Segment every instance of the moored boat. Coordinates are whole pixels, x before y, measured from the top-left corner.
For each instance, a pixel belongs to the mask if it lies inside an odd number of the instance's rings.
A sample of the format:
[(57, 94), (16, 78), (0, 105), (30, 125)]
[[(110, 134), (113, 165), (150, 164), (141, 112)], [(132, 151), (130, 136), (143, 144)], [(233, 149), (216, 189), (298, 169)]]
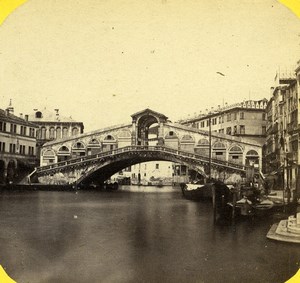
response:
[(182, 183), (181, 185), (182, 193), (185, 198), (198, 201), (198, 200), (206, 198), (211, 198), (212, 196), (212, 187), (211, 189), (212, 183), (203, 184), (191, 183)]

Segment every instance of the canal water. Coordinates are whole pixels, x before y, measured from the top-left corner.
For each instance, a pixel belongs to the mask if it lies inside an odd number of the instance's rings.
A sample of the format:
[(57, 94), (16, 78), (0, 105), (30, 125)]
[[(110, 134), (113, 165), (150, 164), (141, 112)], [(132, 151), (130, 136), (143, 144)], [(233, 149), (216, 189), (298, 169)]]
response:
[(285, 216), (278, 214), (262, 219), (243, 219), (236, 221), (235, 225), (219, 222), (215, 226), (213, 222), (212, 206), (210, 202), (193, 202), (183, 198), (179, 188), (167, 187), (162, 188), (123, 186), (118, 191), (108, 192), (84, 191), (68, 192), (35, 191), (27, 192), (1, 192), (0, 197), (0, 263), (11, 277), (19, 283), (51, 282), (55, 283), (72, 282), (207, 282), (270, 282), (275, 283), (284, 282), (299, 270), (300, 258), (300, 249), (297, 245), (267, 240), (266, 235), (271, 225)]

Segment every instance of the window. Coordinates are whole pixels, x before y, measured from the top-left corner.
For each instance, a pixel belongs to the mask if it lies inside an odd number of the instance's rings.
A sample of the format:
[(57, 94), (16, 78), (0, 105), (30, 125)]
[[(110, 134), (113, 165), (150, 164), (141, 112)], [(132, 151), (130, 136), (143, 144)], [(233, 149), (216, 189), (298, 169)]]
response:
[(78, 128), (74, 127), (72, 130), (72, 134), (73, 136), (78, 134)]
[(28, 151), (29, 155), (33, 156), (34, 154), (34, 147), (29, 146), (28, 149), (29, 153)]
[(146, 175), (148, 174), (144, 173), (144, 177), (146, 177)]
[(10, 127), (10, 132), (12, 133), (16, 133), (16, 130), (17, 126), (15, 124), (11, 124)]
[(35, 135), (35, 129), (31, 128), (29, 128), (29, 135), (30, 137), (34, 137)]
[(237, 126), (235, 125), (233, 130), (233, 134), (237, 134)]
[(243, 120), (244, 118), (244, 112), (240, 112), (240, 119)]
[(46, 139), (46, 129), (47, 128), (43, 127), (41, 129), (41, 139)]
[(68, 128), (64, 127), (62, 131), (62, 137), (65, 138), (68, 136)]
[(5, 152), (5, 142), (0, 142), (0, 152)]
[(10, 147), (9, 152), (11, 153), (15, 153), (16, 151), (16, 145), (14, 144), (10, 144)]
[(23, 155), (25, 155), (25, 145), (20, 145), (19, 153)]
[(226, 134), (231, 135), (231, 127), (227, 127), (226, 130)]
[(231, 113), (230, 113), (228, 114), (227, 115), (227, 121), (231, 121)]
[(35, 117), (38, 118), (42, 118), (42, 112), (38, 111), (35, 113)]
[(49, 139), (54, 139), (55, 137), (55, 128), (53, 127), (52, 126), (49, 130)]
[(262, 126), (262, 135), (266, 135), (266, 126)]
[(240, 125), (240, 134), (245, 134), (245, 126), (244, 125)]
[(59, 126), (56, 130), (56, 137), (57, 139), (61, 138), (61, 129)]
[(6, 132), (6, 123), (4, 122), (0, 122), (0, 131), (5, 132)]
[(237, 120), (237, 113), (235, 111), (234, 116), (234, 120)]
[(156, 164), (156, 169), (159, 169), (159, 164)]
[(262, 120), (266, 120), (266, 113), (262, 113)]

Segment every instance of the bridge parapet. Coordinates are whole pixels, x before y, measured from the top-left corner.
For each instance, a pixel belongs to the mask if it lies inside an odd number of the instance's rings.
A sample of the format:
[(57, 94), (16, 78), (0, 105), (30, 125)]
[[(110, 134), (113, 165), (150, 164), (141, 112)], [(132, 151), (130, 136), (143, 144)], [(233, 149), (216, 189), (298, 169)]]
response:
[[(36, 172), (37, 176), (41, 176), (64, 171), (65, 172), (71, 171), (77, 168), (98, 167), (110, 160), (110, 164), (123, 159), (138, 158), (137, 163), (152, 160), (161, 160), (180, 161), (187, 164), (204, 166), (210, 162), (208, 157), (186, 151), (170, 148), (163, 146), (127, 146), (122, 148), (114, 149), (110, 151), (100, 153), (90, 156), (86, 156), (56, 163), (49, 165), (36, 168)], [(218, 168), (227, 171), (240, 173), (245, 173), (246, 169), (246, 166), (236, 163), (215, 159), (211, 159), (211, 166), (214, 168)]]

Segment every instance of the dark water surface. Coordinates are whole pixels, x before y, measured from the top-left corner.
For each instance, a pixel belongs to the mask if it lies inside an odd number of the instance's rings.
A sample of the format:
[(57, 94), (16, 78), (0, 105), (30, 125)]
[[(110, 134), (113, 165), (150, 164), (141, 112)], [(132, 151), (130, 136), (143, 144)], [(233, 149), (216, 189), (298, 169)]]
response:
[(11, 277), (19, 283), (52, 282), (196, 282), (284, 282), (298, 271), (300, 260), (300, 246), (268, 240), (266, 236), (271, 224), (279, 221), (282, 216), (276, 215), (267, 218), (238, 221), (235, 225), (213, 224), (211, 202), (193, 202), (182, 198), (179, 189), (169, 188), (134, 187), (124, 187), (115, 192), (95, 192), (91, 191), (65, 192), (49, 192), (45, 191), (0, 193), (0, 263)]

